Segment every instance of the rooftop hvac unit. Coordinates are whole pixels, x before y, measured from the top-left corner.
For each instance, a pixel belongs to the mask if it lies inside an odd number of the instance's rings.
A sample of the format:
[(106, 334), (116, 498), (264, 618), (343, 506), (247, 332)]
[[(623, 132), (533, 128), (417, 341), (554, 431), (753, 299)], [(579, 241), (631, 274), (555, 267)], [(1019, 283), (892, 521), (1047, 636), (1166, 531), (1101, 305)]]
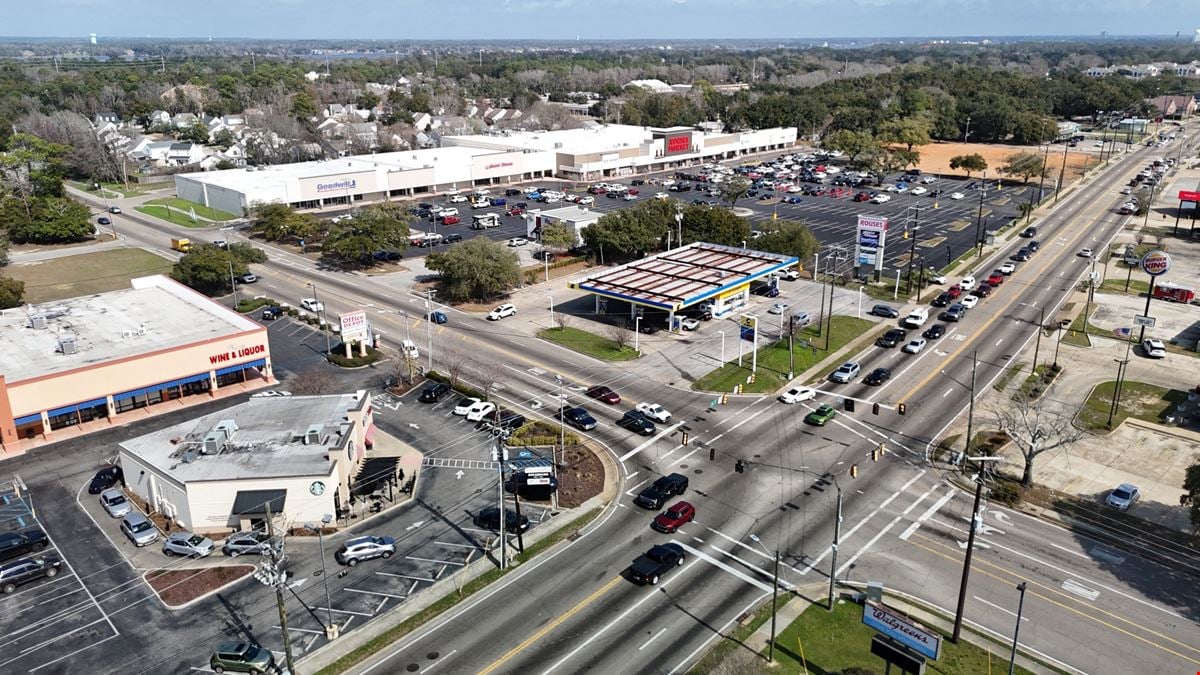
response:
[(201, 454), (212, 455), (217, 454), (224, 448), (226, 440), (225, 434), (221, 431), (213, 431), (209, 432), (204, 438), (201, 447)]
[(218, 422), (212, 429), (210, 433), (222, 433), (227, 441), (232, 439), (238, 429), (236, 422), (232, 419), (226, 419)]
[(187, 451), (182, 454), (181, 461), (183, 463), (190, 463), (196, 461), (198, 454), (192, 451)]
[(304, 436), (304, 445), (322, 445), (325, 443), (324, 424), (312, 424), (307, 429)]
[(144, 323), (143, 323), (138, 326), (137, 333), (140, 337), (146, 335), (147, 329)]
[(64, 336), (59, 340), (60, 350), (64, 355), (71, 355), (77, 353), (77, 346), (74, 336)]
[(38, 330), (44, 330), (47, 326), (47, 318), (43, 315), (35, 315), (30, 318), (30, 323), (32, 328)]

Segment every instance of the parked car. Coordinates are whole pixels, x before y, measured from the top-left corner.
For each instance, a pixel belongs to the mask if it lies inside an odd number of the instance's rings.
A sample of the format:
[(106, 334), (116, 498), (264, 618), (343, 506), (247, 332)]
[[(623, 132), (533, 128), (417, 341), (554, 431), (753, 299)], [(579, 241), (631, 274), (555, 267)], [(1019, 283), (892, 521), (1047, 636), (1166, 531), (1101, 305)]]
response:
[(487, 315), (487, 319), (491, 321), (497, 321), (505, 317), (515, 316), (516, 312), (515, 306), (509, 303), (505, 303), (495, 308)]
[(656, 545), (633, 561), (629, 569), (629, 578), (636, 583), (643, 585), (656, 585), (664, 575), (673, 569), (683, 564), (685, 557), (683, 548), (677, 544), (669, 543), (668, 544)]
[(1144, 353), (1148, 358), (1157, 359), (1165, 358), (1166, 354), (1164, 343), (1160, 340), (1151, 338), (1147, 338), (1143, 340), (1141, 345)]
[(20, 586), (35, 580), (57, 576), (61, 569), (62, 560), (54, 555), (22, 559), (0, 566), (0, 590), (5, 594), (12, 594)]
[(488, 401), (481, 401), (470, 408), (466, 416), (467, 421), (474, 422), (480, 422), (485, 418), (491, 416), (496, 409), (496, 405)]
[(696, 511), (693, 505), (686, 501), (679, 501), (672, 505), (665, 511), (657, 516), (651, 523), (651, 527), (657, 531), (669, 534), (674, 533), (681, 527), (694, 519)]
[(474, 406), (480, 403), (482, 400), (474, 397), (463, 397), (457, 402), (455, 407), (452, 412), (455, 416), (466, 416)]
[(1140, 489), (1133, 485), (1128, 483), (1123, 483), (1112, 490), (1106, 498), (1106, 504), (1111, 507), (1124, 511), (1129, 509), (1140, 497)]
[(0, 561), (39, 552), (46, 548), (51, 543), (42, 529), (35, 527), (22, 530), (0, 533)]
[(132, 511), (123, 518), (120, 526), (122, 531), (137, 548), (149, 545), (158, 540), (159, 533), (155, 526), (142, 514), (137, 511)]
[(824, 426), (832, 419), (836, 416), (836, 410), (831, 406), (827, 404), (822, 404), (816, 409), (809, 413), (805, 418), (806, 423), (818, 426)]
[(808, 387), (792, 387), (779, 396), (777, 399), (786, 404), (795, 404), (795, 403), (814, 399), (816, 395), (816, 390)]
[[(474, 518), (474, 524), (479, 528), (498, 531), (500, 527), (500, 510), (496, 507), (489, 507), (481, 510)], [(515, 511), (510, 509), (505, 509), (505, 532), (527, 531), (530, 526), (529, 518), (523, 515), (518, 517)]]
[(700, 327), (700, 321), (695, 318), (685, 316), (679, 320), (680, 328), (685, 331), (693, 331)]
[(169, 557), (177, 555), (195, 558), (201, 558), (206, 557), (214, 551), (214, 543), (210, 538), (184, 531), (170, 534), (164, 541), (163, 548), (163, 553)]
[(594, 385), (586, 390), (586, 395), (590, 397), (612, 405), (620, 404), (621, 400), (620, 396), (609, 387), (602, 385)]
[(436, 403), (452, 392), (451, 388), (448, 384), (441, 382), (435, 382), (426, 385), (419, 396), (418, 401), (425, 403)]
[(527, 245), (529, 242), (526, 238), (520, 237), (511, 238), (505, 243), (509, 247), (519, 247)]
[(121, 481), (123, 473), (120, 467), (116, 465), (112, 465), (99, 470), (94, 476), (89, 484), (88, 493), (97, 495), (112, 487)]
[(264, 555), (270, 553), (272, 548), (277, 550), (281, 548), (280, 540), (272, 540), (266, 532), (251, 531), (247, 532), (236, 532), (230, 535), (224, 542), (221, 549), (222, 553), (230, 558), (245, 554), (253, 554)]
[(261, 311), (260, 319), (266, 321), (272, 321), (282, 316), (282, 310), (280, 307), (268, 306)]
[(661, 508), (667, 499), (672, 496), (680, 496), (685, 493), (689, 485), (688, 478), (681, 474), (673, 473), (661, 477), (652, 484), (641, 491), (634, 500), (634, 504), (646, 509), (655, 510)]
[(656, 428), (652, 421), (639, 411), (632, 410), (625, 413), (623, 417), (618, 420), (617, 425), (621, 427), (644, 436), (649, 436), (656, 433)]
[(395, 542), (394, 538), (367, 535), (353, 538), (348, 540), (335, 552), (334, 557), (338, 563), (352, 567), (363, 561), (379, 558), (387, 559), (395, 553)]
[(446, 235), (442, 242), (445, 244), (449, 244), (463, 241), (462, 235), (456, 233), (452, 234)]
[(272, 673), (277, 670), (272, 652), (265, 648), (251, 643), (230, 641), (220, 643), (210, 658), (210, 668), (217, 673), (222, 673), (228, 671), (261, 674)]
[(110, 517), (117, 518), (122, 518), (132, 510), (132, 504), (120, 488), (111, 488), (101, 493), (99, 499), (101, 504)]

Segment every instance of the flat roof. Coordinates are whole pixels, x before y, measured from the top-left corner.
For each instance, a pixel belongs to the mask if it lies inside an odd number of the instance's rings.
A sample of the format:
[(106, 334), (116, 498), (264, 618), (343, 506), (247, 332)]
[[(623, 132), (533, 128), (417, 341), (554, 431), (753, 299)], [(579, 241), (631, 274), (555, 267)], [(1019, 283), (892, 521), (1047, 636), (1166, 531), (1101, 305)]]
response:
[(526, 212), (532, 215), (534, 214), (560, 221), (577, 222), (587, 221), (588, 223), (596, 221), (604, 214), (601, 212), (577, 205), (573, 205), (565, 207), (545, 210), (535, 209)]
[(238, 191), (282, 185), (295, 180), (375, 170), (381, 167), (391, 171), (401, 171), (414, 170), (446, 164), (451, 164), (458, 168), (477, 156), (495, 154), (500, 150), (463, 146), (449, 146), (440, 148), (411, 150), (385, 153), (347, 156), (335, 159), (266, 166), (254, 170), (236, 169), (180, 174), (181, 178)]
[(619, 300), (671, 310), (679, 310), (799, 262), (798, 257), (700, 242), (689, 245), (642, 259), (570, 282), (571, 287)]
[[(131, 288), (0, 311), (0, 372), (4, 373), (9, 384), (32, 378), (259, 329), (261, 325), (214, 302), (196, 292), (161, 275), (131, 279)], [(62, 340), (69, 337), (74, 339), (76, 353), (62, 354)]]
[(651, 128), (628, 125), (609, 124), (596, 127), (550, 131), (507, 131), (502, 134), (447, 136), (448, 140), (460, 139), (466, 143), (478, 142), (483, 143), (491, 142), (505, 147), (549, 151), (571, 154), (585, 154), (625, 147), (638, 147), (653, 140)]
[[(241, 404), (119, 443), (123, 450), (181, 482), (191, 482), (254, 478), (328, 476), (334, 465), (328, 454), (343, 447), (351, 426), (345, 421), (348, 411), (359, 407), (367, 392), (361, 391), (352, 394), (252, 398)], [(237, 426), (232, 437), (218, 454), (202, 454), (204, 438), (220, 423), (230, 419)], [(322, 425), (322, 443), (304, 444), (306, 432), (314, 425)]]

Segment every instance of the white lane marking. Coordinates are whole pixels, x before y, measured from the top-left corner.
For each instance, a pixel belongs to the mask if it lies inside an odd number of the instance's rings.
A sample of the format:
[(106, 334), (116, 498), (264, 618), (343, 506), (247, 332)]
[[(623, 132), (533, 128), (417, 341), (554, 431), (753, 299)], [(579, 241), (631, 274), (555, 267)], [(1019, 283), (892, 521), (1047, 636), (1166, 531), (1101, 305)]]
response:
[(946, 390), (942, 396), (944, 398), (948, 396), (952, 393), (953, 393), (953, 388), (951, 388)]
[(671, 433), (684, 423), (681, 421), (667, 428), (619, 458), (619, 462), (624, 462), (643, 451), (646, 448), (655, 443), (662, 438)]
[(834, 573), (835, 578), (853, 565), (861, 555), (868, 551), (876, 542), (884, 536), (902, 519), (939, 486), (935, 486), (921, 495), (909, 505), (906, 509), (896, 516), (881, 530), (865, 544), (839, 568)]
[(996, 341), (995, 346), (999, 346), (1003, 341), (1003, 338), (1001, 338)]
[(646, 479), (634, 485), (628, 490), (626, 492), (627, 495), (632, 496), (637, 489), (643, 485), (649, 482), (650, 479)]
[(751, 408), (764, 402), (775, 400), (770, 397), (762, 397), (755, 400), (732, 415), (718, 422), (715, 426), (718, 427), (722, 426), (730, 421), (738, 418)]
[(1075, 551), (1071, 550), (1066, 547), (1054, 543), (1050, 543), (1051, 546), (1064, 552), (1078, 557), (1087, 560), (1092, 559), (1088, 555)]
[[(871, 402), (893, 383), (901, 379), (906, 372), (913, 367), (928, 354), (937, 350), (931, 349), (927, 351), (923, 350), (915, 359), (911, 359), (906, 366), (899, 371), (890, 379), (880, 387), (870, 396), (865, 400)], [(948, 338), (956, 332), (952, 329), (943, 336)], [(892, 356), (897, 357), (901, 356), (904, 352), (897, 352)]]
[[(765, 570), (738, 556), (729, 551), (718, 548), (714, 544), (713, 550), (735, 560), (769, 580), (773, 580), (773, 576), (772, 572)], [(788, 590), (796, 590), (795, 585), (780, 577), (779, 583), (781, 588)]]
[[(883, 509), (887, 507), (894, 499), (904, 492), (917, 480), (923, 476), (926, 470), (922, 470), (906, 483), (898, 490), (891, 495), (853, 527), (845, 533), (842, 539), (843, 542), (851, 536), (860, 528)], [(819, 556), (806, 566), (800, 573), (802, 575), (807, 574), (827, 556), (832, 550), (831, 546), (823, 551)]]
[(97, 646), (112, 639), (119, 637), (119, 635), (112, 635), (110, 636), (81, 648), (73, 648), (72, 652), (30, 669), (29, 673), (33, 673), (70, 657), (76, 656), (83, 651)]
[[(621, 622), (631, 613), (647, 601), (656, 597), (658, 593), (645, 593), (643, 597), (607, 624), (595, 631), (585, 640), (579, 644), (570, 652), (557, 661), (544, 671), (543, 675), (551, 673), (586, 647), (594, 640), (615, 625)], [(672, 582), (684, 576), (687, 571), (700, 561), (697, 559), (686, 565), (684, 569), (680, 570), (672, 577), (663, 582), (658, 588), (663, 589)]]
[[(319, 631), (311, 629), (300, 628), (293, 626), (289, 626), (289, 631), (293, 631), (300, 632), (309, 633), (317, 635), (323, 635), (326, 633), (323, 631)], [(282, 628), (278, 625), (273, 625), (272, 628), (277, 629)]]
[[(726, 434), (735, 430), (744, 424), (749, 422), (760, 415), (772, 409), (769, 407), (763, 409), (744, 419), (707, 442), (711, 445), (716, 442)], [(765, 397), (759, 400), (772, 400)]]
[(676, 459), (669, 463), (669, 466), (673, 466), (682, 462), (686, 460), (700, 450), (696, 448), (690, 452)]
[(1072, 579), (1068, 578), (1060, 585), (1064, 590), (1084, 598), (1090, 601), (1094, 601), (1099, 596), (1100, 591), (1084, 585)]
[(406, 599), (405, 595), (394, 594), (381, 592), (364, 590), (346, 587), (343, 590), (351, 592), (397, 599)]
[(636, 471), (626, 476), (626, 480), (631, 480), (639, 474), (640, 472)]
[(756, 597), (740, 611), (736, 613), (718, 630), (714, 632), (695, 649), (669, 671), (667, 675), (674, 675), (684, 669), (687, 664), (691, 663), (699, 653), (708, 649), (711, 642), (719, 638), (724, 638), (728, 633), (730, 626), (742, 616), (761, 603), (765, 598), (771, 594), (769, 591)]
[(459, 650), (454, 649), (432, 663), (421, 671), (423, 675), (427, 675), (432, 670), (443, 663)]
[[(702, 551), (682, 542), (672, 541), (690, 553), (698, 558), (703, 560), (736, 577), (745, 582), (757, 587), (761, 590), (767, 591), (771, 591), (772, 587), (763, 582), (758, 580)], [(723, 554), (733, 556), (727, 552), (716, 549)]]
[[(756, 548), (746, 544), (710, 527), (706, 527), (709, 531), (755, 554), (768, 560), (773, 561), (773, 557)], [(781, 561), (780, 565), (798, 573), (802, 572), (798, 569), (793, 567)]]
[(406, 575), (395, 573), (380, 571), (376, 571), (375, 574), (383, 576), (413, 580), (419, 582), (433, 582), (429, 577), (419, 577)]
[(645, 647), (649, 645), (656, 639), (664, 633), (668, 629), (664, 628), (652, 636), (644, 643), (638, 647), (638, 651), (642, 651)]
[(955, 489), (951, 487), (951, 490), (944, 495), (936, 502), (932, 505), (898, 537), (901, 539), (907, 541), (909, 537), (919, 529), (919, 527), (951, 499), (955, 496)]
[[(978, 596), (972, 596), (974, 600), (991, 607), (1006, 614), (1015, 618), (1016, 614), (1008, 609), (1001, 607)], [(1024, 621), (1028, 621), (1028, 618), (1023, 616), (1020, 620)]]

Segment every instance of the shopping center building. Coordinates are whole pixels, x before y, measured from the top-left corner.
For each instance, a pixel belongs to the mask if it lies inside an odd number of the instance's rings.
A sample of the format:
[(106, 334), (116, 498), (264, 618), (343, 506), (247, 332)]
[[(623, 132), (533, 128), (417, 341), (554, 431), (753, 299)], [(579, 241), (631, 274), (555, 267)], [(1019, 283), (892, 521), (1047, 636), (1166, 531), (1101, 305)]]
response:
[(33, 446), (106, 428), (153, 414), (274, 383), (267, 328), (162, 275), (132, 279), (127, 289), (22, 307), (0, 313), (0, 441), (4, 456), (18, 454)]
[(589, 181), (610, 177), (650, 173), (791, 147), (798, 140), (795, 127), (731, 132), (707, 132), (688, 127), (657, 128), (625, 125), (601, 125), (589, 128), (536, 132), (502, 131), (490, 134), (441, 137), (441, 148), (343, 157), (335, 160), (176, 175), (176, 193), (183, 199), (239, 215), (258, 203), (285, 203), (302, 210), (315, 210), (442, 193), (555, 177), (572, 181)]

